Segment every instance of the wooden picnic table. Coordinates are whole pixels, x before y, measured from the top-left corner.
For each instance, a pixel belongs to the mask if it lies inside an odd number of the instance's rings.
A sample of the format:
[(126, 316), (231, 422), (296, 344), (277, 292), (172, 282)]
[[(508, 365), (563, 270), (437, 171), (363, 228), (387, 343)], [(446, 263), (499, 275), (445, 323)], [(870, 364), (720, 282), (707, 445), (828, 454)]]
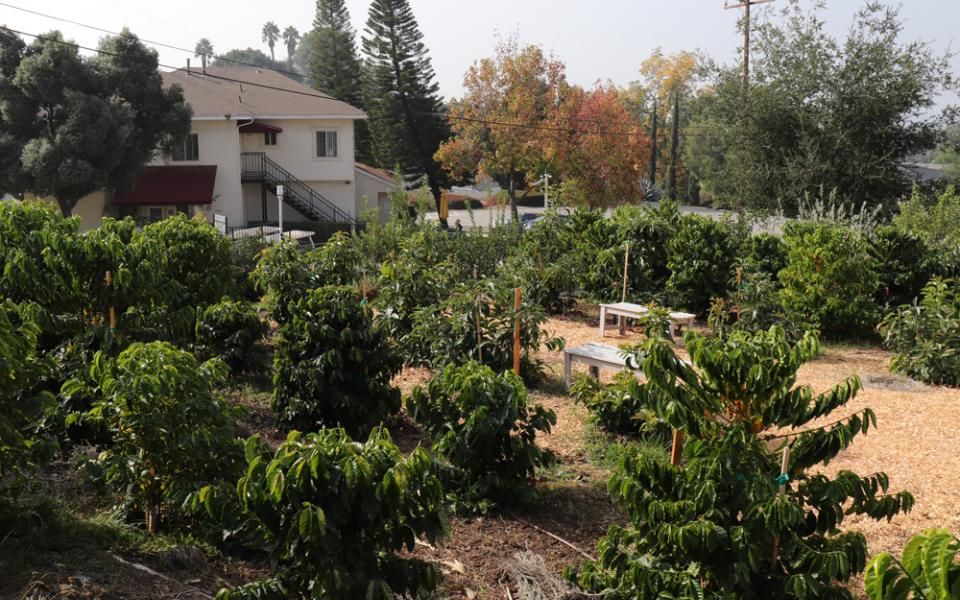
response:
[[(639, 319), (645, 316), (649, 311), (646, 306), (625, 302), (608, 304), (600, 304), (600, 336), (604, 337), (607, 315), (616, 315), (620, 335), (626, 335), (626, 318)], [(691, 327), (695, 319), (695, 314), (683, 312), (669, 312), (669, 318), (671, 322), (670, 335), (674, 337), (682, 334), (682, 329)]]

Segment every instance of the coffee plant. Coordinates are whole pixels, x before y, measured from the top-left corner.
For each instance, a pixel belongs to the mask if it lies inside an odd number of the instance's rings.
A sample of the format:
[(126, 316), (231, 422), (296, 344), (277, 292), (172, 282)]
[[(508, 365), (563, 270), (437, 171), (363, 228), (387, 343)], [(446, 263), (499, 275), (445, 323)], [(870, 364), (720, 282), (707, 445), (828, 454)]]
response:
[(72, 379), (63, 385), (62, 395), (81, 394), (95, 398), (87, 413), (70, 415), (69, 421), (88, 420), (107, 428), (112, 440), (89, 466), (91, 471), (120, 495), (128, 507), (141, 507), (145, 513), (148, 532), (155, 533), (159, 530), (162, 508), (175, 509), (195, 490), (205, 484), (225, 478), (236, 472), (241, 451), (234, 432), (232, 411), (212, 395), (211, 387), (222, 378), (222, 364), (214, 362), (199, 364), (192, 355), (165, 342), (134, 343), (113, 360), (100, 351), (94, 358), (87, 378)]
[(544, 365), (532, 356), (543, 345), (552, 350), (563, 348), (563, 339), (548, 336), (542, 327), (547, 318), (541, 307), (528, 301), (522, 301), (519, 312), (514, 309), (514, 288), (496, 280), (482, 280), (470, 285), (461, 286), (440, 304), (424, 308), (415, 313), (413, 329), (403, 342), (410, 364), (439, 368), (449, 364), (463, 364), (472, 360), (488, 366), (497, 372), (509, 369), (513, 364), (514, 323), (518, 317), (520, 322), (521, 374), (528, 381), (541, 376)]
[(197, 314), (195, 343), (198, 354), (206, 358), (220, 358), (235, 372), (256, 368), (255, 346), (268, 331), (268, 327), (248, 304), (244, 302), (226, 300), (203, 309)]
[(639, 380), (632, 371), (623, 371), (614, 376), (612, 384), (604, 385), (592, 377), (584, 376), (578, 378), (572, 387), (571, 392), (577, 402), (584, 405), (589, 412), (591, 421), (606, 432), (623, 435), (640, 436), (666, 442), (670, 436), (669, 427), (657, 417), (653, 410), (655, 402), (652, 395), (657, 393), (656, 388)]
[(460, 366), (449, 366), (434, 376), (426, 387), (417, 386), (406, 401), (407, 411), (433, 439), (433, 453), (451, 466), (453, 483), (469, 499), (505, 499), (525, 491), (537, 468), (553, 463), (553, 454), (536, 446), (537, 432), (549, 433), (556, 420), (555, 413), (539, 405), (529, 406), (526, 388), (520, 378), (510, 371), (498, 375), (488, 367), (472, 361)]
[(875, 264), (869, 253), (866, 240), (843, 227), (828, 224), (788, 223), (784, 231), (784, 240), (788, 253), (788, 265), (778, 274), (781, 285), (781, 303), (787, 320), (806, 328), (819, 330), (824, 337), (835, 339), (851, 335), (861, 335), (872, 330), (876, 323), (879, 311), (874, 298), (880, 286)]
[(936, 278), (922, 289), (921, 297), (910, 304), (903, 305), (886, 316), (879, 327), (885, 346), (895, 353), (891, 363), (891, 370), (928, 383), (955, 386), (960, 384), (960, 281), (951, 279), (945, 280)]
[(948, 529), (928, 529), (908, 541), (899, 560), (885, 552), (876, 555), (867, 566), (864, 587), (869, 600), (952, 600), (960, 597), (960, 539)]
[(252, 274), (256, 269), (261, 253), (271, 246), (262, 239), (257, 237), (245, 237), (233, 241), (233, 260), (236, 278), (235, 287), (238, 297), (252, 302), (259, 301), (261, 297), (252, 279)]
[(684, 597), (736, 599), (799, 598), (853, 598), (845, 583), (866, 567), (867, 547), (863, 534), (840, 529), (846, 516), (855, 515), (888, 520), (913, 506), (913, 497), (907, 492), (888, 493), (889, 481), (883, 472), (864, 477), (843, 469), (830, 478), (821, 468), (877, 422), (872, 411), (864, 408), (835, 419), (833, 413), (847, 405), (861, 388), (858, 378), (851, 378), (820, 394), (795, 383), (799, 367), (818, 353), (817, 337), (810, 333), (792, 345), (780, 329), (757, 333), (733, 332), (729, 336), (707, 338), (691, 331), (685, 338), (692, 365), (679, 358), (671, 344), (655, 337), (644, 344), (644, 369), (649, 382), (658, 389), (653, 408), (656, 415), (685, 436), (679, 465), (650, 454), (626, 455), (609, 482), (609, 491), (631, 516), (629, 526), (613, 526), (597, 546), (598, 558), (567, 574), (585, 590), (615, 599)]
[(329, 286), (311, 290), (301, 299), (288, 305), (290, 320), (280, 328), (274, 361), (274, 394), (273, 407), (280, 425), (287, 429), (314, 430), (321, 426), (342, 426), (355, 435), (365, 435), (371, 428), (400, 409), (400, 391), (390, 385), (391, 378), (401, 370), (402, 361), (385, 331), (372, 317), (354, 290), (346, 287)]
[(176, 288), (170, 298), (172, 308), (204, 306), (215, 303), (235, 292), (236, 275), (233, 260), (233, 243), (221, 234), (203, 218), (189, 218), (185, 215), (178, 215), (147, 225), (135, 239), (134, 244), (161, 248), (165, 258), (163, 278)]
[(669, 257), (667, 265), (670, 273), (666, 286), (675, 304), (698, 314), (705, 313), (714, 297), (727, 298), (734, 275), (736, 259), (740, 252), (742, 234), (734, 230), (734, 225), (697, 215), (687, 215), (680, 220), (680, 225), (668, 245)]
[(32, 322), (23, 320), (16, 305), (8, 299), (0, 303), (0, 379), (3, 383), (0, 387), (0, 497), (25, 473), (49, 457), (56, 445), (43, 432), (42, 423), (46, 415), (50, 413), (56, 404), (54, 396), (43, 389), (43, 384), (54, 372), (52, 362), (39, 356), (36, 350), (39, 328)]
[(870, 252), (878, 271), (880, 287), (877, 294), (877, 303), (893, 307), (911, 303), (920, 295), (921, 290), (933, 276), (941, 270), (941, 265), (922, 238), (890, 226), (883, 226), (876, 229), (870, 242)]
[(402, 551), (412, 552), (417, 537), (434, 543), (447, 532), (443, 513), (444, 493), (428, 453), (418, 448), (406, 457), (396, 448), (385, 429), (375, 428), (365, 443), (355, 442), (341, 429), (325, 429), (315, 433), (292, 432), (275, 453), (257, 436), (246, 440), (247, 470), (234, 488), (204, 488), (195, 499), (219, 519), (229, 522), (231, 528), (245, 531), (271, 552), (276, 568), (272, 578), (233, 589), (223, 590), (216, 597), (221, 600), (307, 598), (337, 599), (356, 598), (383, 600), (424, 597), (436, 589), (441, 572), (431, 564), (397, 554)]

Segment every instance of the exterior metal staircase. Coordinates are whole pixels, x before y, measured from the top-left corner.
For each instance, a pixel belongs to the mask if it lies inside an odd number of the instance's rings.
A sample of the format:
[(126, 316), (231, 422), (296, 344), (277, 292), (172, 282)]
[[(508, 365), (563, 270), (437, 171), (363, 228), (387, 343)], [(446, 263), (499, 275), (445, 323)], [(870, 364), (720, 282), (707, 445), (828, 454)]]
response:
[(284, 185), (284, 201), (305, 216), (314, 221), (330, 223), (357, 225), (357, 220), (320, 194), (261, 152), (243, 152), (241, 156), (241, 182), (261, 182), (275, 194), (278, 185)]

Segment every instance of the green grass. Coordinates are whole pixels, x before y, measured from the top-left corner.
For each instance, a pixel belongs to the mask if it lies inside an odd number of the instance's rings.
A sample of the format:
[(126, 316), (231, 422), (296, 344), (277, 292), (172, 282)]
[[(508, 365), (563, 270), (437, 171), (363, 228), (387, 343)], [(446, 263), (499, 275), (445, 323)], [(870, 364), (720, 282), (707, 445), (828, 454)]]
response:
[(598, 466), (611, 471), (618, 465), (625, 456), (639, 453), (660, 459), (668, 458), (668, 450), (659, 442), (650, 440), (628, 438), (621, 436), (613, 436), (602, 431), (594, 425), (588, 424), (584, 431), (583, 438), (583, 447), (590, 461)]

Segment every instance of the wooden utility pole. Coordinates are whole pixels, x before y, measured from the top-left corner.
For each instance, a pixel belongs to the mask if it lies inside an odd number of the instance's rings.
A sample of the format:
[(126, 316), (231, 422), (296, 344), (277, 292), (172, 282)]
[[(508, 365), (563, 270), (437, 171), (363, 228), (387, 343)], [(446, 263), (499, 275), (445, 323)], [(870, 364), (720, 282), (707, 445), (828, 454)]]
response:
[(745, 90), (749, 88), (749, 59), (750, 37), (750, 6), (770, 2), (773, 0), (743, 0), (736, 4), (725, 4), (724, 9), (736, 9), (745, 8), (744, 35), (744, 70), (743, 77)]

